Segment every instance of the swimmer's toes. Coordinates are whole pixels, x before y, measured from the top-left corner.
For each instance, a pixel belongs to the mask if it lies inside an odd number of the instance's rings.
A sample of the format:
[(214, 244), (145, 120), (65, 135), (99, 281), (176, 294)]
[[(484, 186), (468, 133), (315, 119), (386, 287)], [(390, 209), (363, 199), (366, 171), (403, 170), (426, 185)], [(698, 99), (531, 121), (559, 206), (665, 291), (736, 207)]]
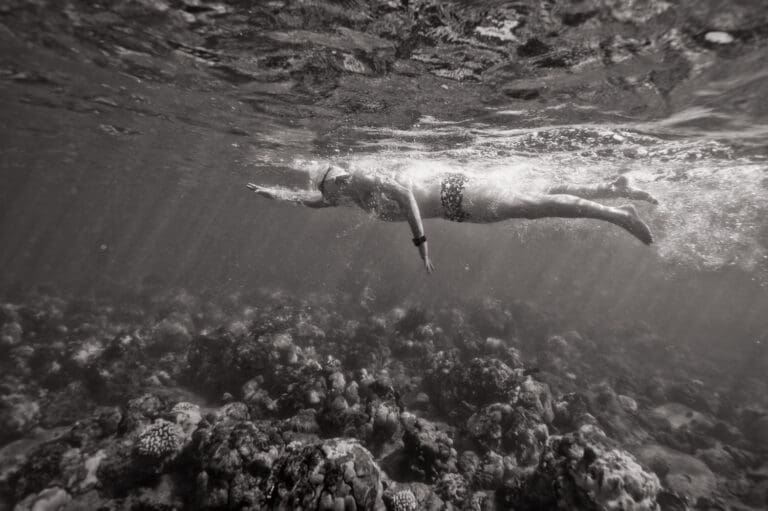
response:
[(646, 245), (649, 245), (653, 243), (653, 236), (650, 230), (646, 224), (640, 222), (643, 228), (638, 232), (634, 235), (642, 242)]
[(649, 227), (639, 218), (637, 211), (633, 205), (625, 205), (618, 208), (628, 213), (627, 223), (626, 223), (625, 228), (643, 243), (649, 245), (653, 243), (653, 237)]
[(638, 218), (634, 218), (626, 225), (626, 229), (639, 240), (646, 245), (649, 245), (653, 243), (653, 236), (648, 226)]

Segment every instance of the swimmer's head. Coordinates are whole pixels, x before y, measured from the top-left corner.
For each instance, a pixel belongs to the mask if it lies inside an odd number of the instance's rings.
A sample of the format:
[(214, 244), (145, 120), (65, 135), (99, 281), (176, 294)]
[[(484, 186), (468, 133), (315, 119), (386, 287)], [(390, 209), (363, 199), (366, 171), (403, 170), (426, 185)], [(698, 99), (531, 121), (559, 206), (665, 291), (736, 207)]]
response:
[(334, 202), (338, 200), (338, 196), (341, 189), (348, 181), (350, 174), (344, 168), (334, 165), (330, 165), (323, 175), (318, 183), (317, 188), (322, 194), (324, 199), (328, 200), (330, 202)]

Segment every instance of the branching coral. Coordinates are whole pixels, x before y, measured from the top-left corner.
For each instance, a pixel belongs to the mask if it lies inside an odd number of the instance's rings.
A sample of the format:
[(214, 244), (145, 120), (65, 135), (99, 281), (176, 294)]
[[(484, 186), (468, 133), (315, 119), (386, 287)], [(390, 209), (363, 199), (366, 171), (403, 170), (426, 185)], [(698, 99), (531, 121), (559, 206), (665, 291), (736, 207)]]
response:
[(412, 491), (408, 490), (400, 490), (391, 497), (390, 505), (389, 507), (391, 511), (417, 511), (417, 501)]
[(171, 422), (162, 419), (158, 419), (140, 434), (136, 447), (136, 452), (141, 456), (158, 460), (162, 460), (176, 453), (181, 446), (183, 433), (177, 425)]

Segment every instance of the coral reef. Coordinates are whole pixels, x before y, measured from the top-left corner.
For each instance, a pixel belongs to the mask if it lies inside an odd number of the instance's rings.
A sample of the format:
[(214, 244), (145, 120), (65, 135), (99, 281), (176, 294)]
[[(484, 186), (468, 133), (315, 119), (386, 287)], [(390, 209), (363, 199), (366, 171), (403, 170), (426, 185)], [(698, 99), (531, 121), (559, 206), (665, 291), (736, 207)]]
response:
[(589, 509), (650, 511), (658, 508), (657, 497), (661, 489), (659, 481), (655, 475), (644, 470), (632, 455), (620, 449), (608, 445), (608, 440), (600, 430), (591, 426), (584, 426), (576, 432), (551, 439), (534, 472), (525, 476), (510, 489), (507, 502), (514, 505), (515, 509)]
[[(0, 418), (4, 424), (0, 459), (0, 503), (20, 509), (69, 508), (208, 509), (414, 509), (623, 510), (681, 509), (685, 506), (762, 506), (765, 502), (764, 468), (766, 412), (763, 403), (743, 400), (725, 406), (719, 396), (729, 384), (724, 373), (714, 373), (684, 349), (669, 367), (640, 359), (631, 367), (625, 363), (626, 350), (641, 349), (642, 342), (621, 345), (571, 330), (551, 336), (551, 322), (540, 321), (530, 305), (507, 308), (491, 303), (489, 312), (463, 315), (454, 310), (398, 309), (380, 312), (326, 299), (293, 299), (284, 294), (265, 293), (231, 307), (229, 313), (202, 304), (186, 292), (155, 299), (146, 308), (75, 303), (58, 298), (32, 297), (23, 305), (5, 305), (2, 328), (11, 349), (30, 348), (29, 371), (14, 359), (0, 359)], [(601, 360), (599, 364), (583, 363), (588, 356)]]
[(276, 461), (267, 485), (266, 494), (266, 505), (280, 509), (297, 508), (330, 510), (347, 509), (376, 510), (382, 508), (382, 498), (381, 471), (369, 451), (353, 440), (345, 439), (332, 439), (305, 446), (290, 445), (284, 454)]
[(401, 490), (392, 495), (389, 502), (389, 508), (393, 511), (416, 511), (418, 508), (418, 504), (412, 491), (408, 490)]
[(181, 437), (182, 431), (173, 423), (162, 419), (158, 419), (139, 435), (138, 441), (136, 445), (136, 451), (140, 456), (144, 456), (156, 460), (163, 460), (176, 453), (181, 445)]

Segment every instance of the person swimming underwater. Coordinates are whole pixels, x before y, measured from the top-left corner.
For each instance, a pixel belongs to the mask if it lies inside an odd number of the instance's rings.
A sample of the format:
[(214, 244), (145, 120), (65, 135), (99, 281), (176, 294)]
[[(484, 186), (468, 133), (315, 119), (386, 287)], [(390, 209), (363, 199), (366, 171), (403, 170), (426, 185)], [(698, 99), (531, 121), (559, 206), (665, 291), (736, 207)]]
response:
[(264, 187), (248, 182), (247, 187), (259, 195), (272, 199), (300, 204), (312, 208), (344, 206), (357, 206), (385, 221), (408, 221), (413, 235), (412, 239), (428, 272), (435, 271), (429, 253), (422, 218), (443, 218), (454, 222), (490, 223), (519, 218), (534, 219), (549, 217), (574, 218), (589, 218), (610, 222), (626, 230), (646, 245), (651, 244), (653, 240), (649, 227), (639, 218), (634, 206), (608, 207), (588, 199), (601, 198), (625, 198), (658, 203), (650, 194), (632, 187), (624, 175), (609, 183), (590, 186), (561, 185), (552, 187), (541, 193), (529, 194), (501, 186), (492, 179), (484, 179), (456, 171), (444, 172), (417, 180), (403, 168), (388, 172), (359, 167), (355, 168), (330, 165), (322, 175), (315, 191), (289, 189), (281, 187)]

